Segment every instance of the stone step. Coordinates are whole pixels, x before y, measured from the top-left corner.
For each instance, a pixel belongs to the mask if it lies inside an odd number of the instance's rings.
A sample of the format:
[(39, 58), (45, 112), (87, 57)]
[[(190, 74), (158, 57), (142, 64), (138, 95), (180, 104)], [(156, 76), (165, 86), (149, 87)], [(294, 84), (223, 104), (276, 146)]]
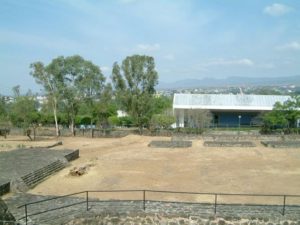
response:
[(53, 171), (60, 170), (58, 169), (64, 168), (64, 165), (56, 164), (51, 166), (49, 166), (45, 169), (39, 172), (35, 172), (35, 173), (29, 175), (29, 176), (23, 177), (21, 178), (25, 181), (28, 181), (34, 178), (43, 176), (48, 174), (52, 172)]
[(65, 167), (59, 166), (57, 167), (53, 167), (45, 171), (43, 171), (43, 172), (32, 176), (22, 180), (29, 186), (32, 186), (30, 185), (34, 184), (40, 180), (44, 179), (45, 177), (49, 176), (54, 173), (60, 170), (61, 169)]
[(25, 184), (29, 187), (32, 187), (43, 180), (47, 177), (64, 168), (65, 167), (57, 167), (59, 168), (55, 168), (47, 171), (43, 174), (37, 175), (27, 179), (28, 180), (24, 180)]
[(49, 168), (63, 165), (64, 167), (64, 164), (60, 161), (58, 160), (44, 167), (30, 173), (23, 176), (22, 179), (25, 179), (38, 174), (45, 172), (45, 170), (49, 169)]
[(32, 187), (39, 183), (47, 177), (64, 168), (65, 168), (65, 164), (62, 162), (58, 160), (40, 169), (21, 177), (24, 182), (28, 187)]

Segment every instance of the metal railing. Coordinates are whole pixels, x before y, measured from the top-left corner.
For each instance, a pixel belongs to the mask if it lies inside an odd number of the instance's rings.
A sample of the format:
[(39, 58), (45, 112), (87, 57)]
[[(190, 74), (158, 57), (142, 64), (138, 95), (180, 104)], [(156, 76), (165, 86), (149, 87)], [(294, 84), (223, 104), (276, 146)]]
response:
[[(143, 210), (146, 211), (146, 201), (159, 202), (171, 202), (169, 201), (162, 201), (154, 200), (150, 198), (146, 198), (148, 192), (149, 193), (174, 194), (199, 195), (204, 195), (213, 197), (214, 201), (209, 204), (213, 205), (213, 213), (217, 215), (217, 209), (218, 205), (234, 205), (231, 203), (218, 203), (218, 197), (223, 196), (228, 196), (251, 197), (278, 197), (282, 199), (282, 204), (276, 205), (277, 206), (282, 206), (281, 213), (284, 216), (286, 212), (286, 208), (287, 204), (286, 203), (288, 198), (300, 198), (300, 195), (295, 195), (273, 194), (242, 194), (220, 193), (191, 192), (166, 191), (156, 190), (95, 190), (91, 191), (86, 191), (78, 192), (66, 195), (54, 197), (42, 200), (26, 203), (18, 207), (19, 208), (24, 207), (24, 216), (18, 220), (25, 219), (25, 224), (28, 225), (28, 217), (32, 216), (36, 216), (42, 214), (52, 211), (58, 210), (80, 204), (85, 204), (87, 212), (89, 209), (89, 203), (94, 202), (104, 202), (100, 200), (96, 201), (89, 198), (89, 193), (140, 193), (140, 200), (108, 200), (111, 201), (120, 201), (118, 202), (127, 201), (142, 201), (143, 205)], [(36, 205), (45, 202), (49, 202), (53, 200), (66, 198), (80, 194), (84, 194), (85, 196), (84, 200), (82, 201), (54, 208), (49, 209), (42, 211), (29, 214), (28, 206), (32, 205)], [(172, 203), (185, 203), (202, 204), (208, 202), (192, 202), (176, 201), (172, 201)], [(268, 204), (251, 204), (251, 206), (272, 206), (274, 205)], [(250, 205), (246, 203), (239, 203), (237, 204)], [(292, 205), (295, 206), (300, 207), (300, 205)]]

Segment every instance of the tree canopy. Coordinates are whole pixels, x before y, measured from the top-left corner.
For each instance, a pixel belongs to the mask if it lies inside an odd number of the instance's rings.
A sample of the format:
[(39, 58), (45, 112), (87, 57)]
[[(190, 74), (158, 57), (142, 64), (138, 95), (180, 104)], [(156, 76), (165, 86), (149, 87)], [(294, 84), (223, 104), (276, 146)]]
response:
[(100, 97), (104, 87), (105, 78), (102, 73), (99, 67), (91, 62), (84, 59), (81, 56), (75, 55), (73, 56), (65, 57), (61, 56), (54, 59), (52, 61), (49, 65), (45, 66), (42, 62), (38, 62), (31, 64), (32, 71), (31, 74), (36, 80), (36, 82), (42, 85), (47, 95), (48, 99), (51, 103), (55, 122), (57, 135), (59, 135), (58, 122), (58, 108), (59, 106), (66, 116), (72, 133), (74, 132), (75, 119), (79, 109), (80, 101), (84, 101), (91, 110), (88, 112), (92, 118), (93, 112), (93, 105), (96, 99)]
[(283, 103), (283, 104), (279, 102), (275, 103), (275, 104), (272, 111), (268, 113), (266, 113), (263, 117), (263, 132), (270, 132), (271, 130), (275, 130), (278, 128), (284, 129), (287, 133), (291, 132), (291, 129), (296, 127), (297, 120), (300, 119), (300, 97), (298, 96), (293, 96), (291, 99)]
[(154, 58), (149, 56), (141, 55), (135, 55), (127, 57), (123, 60), (121, 67), (118, 63), (114, 63), (112, 73), (112, 80), (118, 101), (121, 107), (131, 116), (135, 119), (135, 122), (141, 131), (144, 126), (148, 126), (152, 115), (153, 115), (152, 107), (153, 107), (155, 88), (158, 82), (158, 75), (155, 68)]

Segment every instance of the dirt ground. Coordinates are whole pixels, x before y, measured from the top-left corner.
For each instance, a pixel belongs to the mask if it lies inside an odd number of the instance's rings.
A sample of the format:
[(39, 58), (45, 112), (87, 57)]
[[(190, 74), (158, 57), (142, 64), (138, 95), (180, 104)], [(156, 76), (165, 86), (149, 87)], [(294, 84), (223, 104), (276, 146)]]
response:
[[(80, 149), (80, 158), (70, 163), (70, 166), (59, 172), (34, 188), (28, 193), (47, 195), (62, 195), (87, 190), (145, 189), (196, 192), (242, 193), (265, 194), (300, 194), (300, 149), (280, 149), (266, 148), (256, 141), (257, 147), (244, 148), (230, 147), (203, 147), (203, 140), (194, 140), (191, 148), (151, 148), (147, 146), (151, 140), (171, 140), (166, 137), (153, 137), (133, 135), (121, 138), (101, 138), (65, 137), (60, 139), (64, 145), (54, 149)], [(53, 138), (41, 140), (34, 142), (27, 141), (24, 137), (9, 137), (5, 140), (0, 137), (0, 151), (15, 148), (21, 145), (28, 147), (33, 146), (45, 146), (51, 144), (59, 140)], [(70, 168), (92, 164), (87, 174), (79, 177), (69, 176)], [(170, 195), (170, 199), (177, 198)]]

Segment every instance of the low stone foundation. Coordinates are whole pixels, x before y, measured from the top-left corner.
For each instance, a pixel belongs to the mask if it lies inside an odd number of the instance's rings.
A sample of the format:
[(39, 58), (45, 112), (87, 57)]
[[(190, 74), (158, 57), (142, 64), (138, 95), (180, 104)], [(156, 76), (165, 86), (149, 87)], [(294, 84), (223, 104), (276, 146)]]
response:
[(280, 148), (300, 148), (300, 141), (261, 141), (262, 144), (267, 147)]
[(151, 141), (148, 146), (150, 147), (157, 148), (184, 148), (191, 147), (192, 145), (192, 141)]
[(252, 142), (248, 141), (205, 141), (204, 144), (204, 146), (211, 147), (253, 147), (257, 146)]
[(129, 133), (129, 131), (121, 130), (117, 131), (119, 130), (100, 130), (94, 129), (91, 131), (91, 135), (94, 139), (95, 137), (110, 138), (119, 138), (127, 136)]
[(67, 154), (64, 156), (68, 162), (72, 161), (79, 158), (79, 149), (75, 150), (72, 152), (68, 154)]

